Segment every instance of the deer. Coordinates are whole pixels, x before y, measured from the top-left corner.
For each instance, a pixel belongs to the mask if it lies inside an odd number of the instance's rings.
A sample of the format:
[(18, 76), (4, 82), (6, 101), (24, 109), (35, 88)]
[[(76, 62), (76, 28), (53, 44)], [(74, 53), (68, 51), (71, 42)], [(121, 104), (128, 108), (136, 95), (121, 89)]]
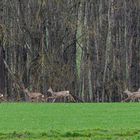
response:
[(5, 100), (4, 97), (4, 96), (1, 92), (0, 94), (0, 102)]
[(47, 96), (47, 100), (50, 98), (54, 99), (53, 100), (52, 102), (56, 102), (54, 101), (59, 98), (64, 98), (69, 97), (70, 99), (71, 100), (75, 102), (75, 100), (72, 95), (71, 95), (69, 91), (64, 91), (54, 92), (51, 87), (47, 90), (48, 95), (49, 94), (51, 94), (48, 98)]
[(12, 71), (5, 60), (4, 59), (4, 63), (6, 68), (11, 76), (11, 78), (13, 81), (16, 87), (17, 85), (18, 89), (19, 89), (24, 93), (27, 98), (28, 96), (29, 101), (38, 101), (36, 102), (41, 101), (45, 100), (44, 99), (44, 95), (42, 93), (36, 92), (31, 92), (26, 88), (25, 87), (23, 81), (22, 83), (22, 78), (23, 74), (19, 75), (16, 75), (16, 77), (13, 71)]
[(133, 95), (132, 96), (132, 97), (135, 101), (137, 98), (139, 102), (140, 97), (140, 93), (137, 94)]
[(24, 92), (27, 96), (30, 102), (31, 100), (31, 102), (35, 101), (40, 102), (38, 101), (43, 101), (44, 97), (45, 96), (41, 93), (37, 92), (31, 92), (27, 89), (24, 89)]
[(140, 89), (137, 90), (139, 91), (134, 92), (130, 92), (128, 89), (123, 92), (123, 93), (127, 94), (128, 97), (124, 100), (122, 101), (126, 101), (130, 99), (133, 101), (135, 101), (135, 99), (139, 99), (140, 97)]

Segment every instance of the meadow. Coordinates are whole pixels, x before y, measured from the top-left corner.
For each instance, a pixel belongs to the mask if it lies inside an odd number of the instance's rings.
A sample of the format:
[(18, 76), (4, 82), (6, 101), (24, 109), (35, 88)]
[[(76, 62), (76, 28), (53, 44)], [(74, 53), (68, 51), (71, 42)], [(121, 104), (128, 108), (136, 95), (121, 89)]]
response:
[(0, 140), (60, 140), (62, 139), (67, 140), (111, 140), (130, 140), (128, 139), (135, 140), (140, 140), (140, 104), (138, 103), (90, 103), (92, 104), (86, 103), (82, 104), (56, 103), (51, 104), (43, 103), (0, 103)]

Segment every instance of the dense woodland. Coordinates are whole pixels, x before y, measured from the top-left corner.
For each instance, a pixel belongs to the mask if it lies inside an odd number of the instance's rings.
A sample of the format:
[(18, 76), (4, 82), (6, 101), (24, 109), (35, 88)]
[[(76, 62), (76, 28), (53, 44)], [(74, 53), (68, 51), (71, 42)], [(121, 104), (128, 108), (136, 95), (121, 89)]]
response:
[(55, 91), (66, 90), (70, 90), (71, 94), (76, 96), (86, 102), (114, 102), (121, 101), (123, 97), (122, 92), (127, 88), (132, 91), (137, 90), (140, 86), (140, 0), (0, 0), (0, 93), (3, 93), (7, 100), (17, 101), (18, 100), (24, 100), (23, 92), (18, 83), (22, 84), (31, 91), (38, 91), (45, 94), (50, 85)]

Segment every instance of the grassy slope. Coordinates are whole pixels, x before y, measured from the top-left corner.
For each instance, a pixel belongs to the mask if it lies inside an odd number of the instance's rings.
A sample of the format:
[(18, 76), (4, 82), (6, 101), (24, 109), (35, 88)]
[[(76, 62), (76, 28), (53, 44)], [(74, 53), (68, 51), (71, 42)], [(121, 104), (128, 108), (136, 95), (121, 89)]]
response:
[(118, 103), (110, 104), (112, 103), (106, 104), (25, 104), (19, 104), (13, 103), (15, 104), (0, 104), (0, 127), (1, 139), (13, 139), (17, 138), (24, 139), (31, 138), (36, 139), (34, 138), (45, 139), (49, 136), (51, 140), (55, 137), (62, 137), (66, 139), (73, 137), (81, 139), (89, 138), (90, 137), (94, 139), (113, 139), (122, 138), (129, 139), (130, 137), (136, 139), (140, 139), (139, 135), (140, 133), (140, 104), (136, 103)]

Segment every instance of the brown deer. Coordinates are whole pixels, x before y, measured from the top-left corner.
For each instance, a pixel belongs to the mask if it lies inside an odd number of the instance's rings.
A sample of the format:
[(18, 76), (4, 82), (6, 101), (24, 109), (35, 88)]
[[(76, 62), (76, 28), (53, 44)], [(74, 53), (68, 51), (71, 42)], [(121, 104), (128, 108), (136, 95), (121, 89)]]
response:
[(138, 99), (139, 102), (140, 100), (140, 93), (136, 94), (131, 96), (133, 97), (130, 97), (134, 99), (134, 100)]
[(37, 92), (29, 92), (29, 90), (28, 89), (24, 89), (24, 92), (27, 96), (29, 100), (29, 101), (34, 102), (34, 101), (38, 102), (43, 101), (44, 97), (45, 96), (41, 93)]
[(122, 93), (127, 94), (128, 97), (124, 100), (122, 101), (126, 101), (130, 100), (135, 101), (135, 100), (140, 98), (140, 89), (137, 90), (139, 91), (134, 92), (130, 92), (128, 89), (126, 90)]
[(54, 92), (51, 87), (50, 87), (47, 92), (47, 94), (52, 94), (50, 96), (46, 98), (47, 100), (51, 98), (54, 100), (51, 102), (55, 102), (56, 99), (59, 99), (68, 97), (70, 100), (75, 102), (75, 100), (72, 95), (71, 95), (69, 91), (64, 91)]
[(0, 102), (3, 101), (5, 101), (4, 96), (4, 95), (0, 93)]

